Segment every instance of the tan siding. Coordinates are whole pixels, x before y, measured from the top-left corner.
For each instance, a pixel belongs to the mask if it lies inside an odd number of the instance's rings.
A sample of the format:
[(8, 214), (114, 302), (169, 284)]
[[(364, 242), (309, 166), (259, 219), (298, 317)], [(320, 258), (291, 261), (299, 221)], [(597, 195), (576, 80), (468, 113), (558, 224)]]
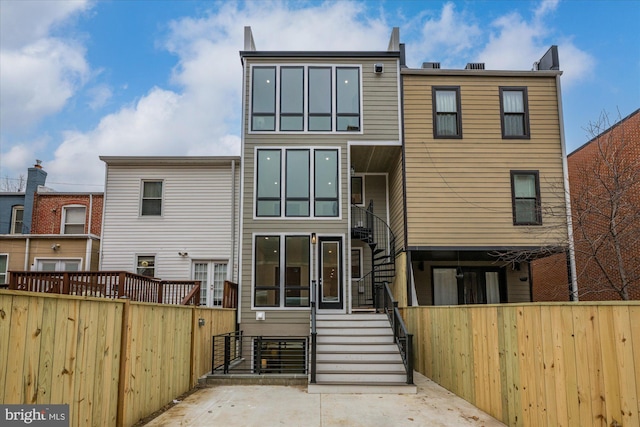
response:
[(396, 238), (396, 248), (404, 248), (404, 210), (403, 187), (402, 162), (402, 157), (400, 153), (389, 176), (389, 204), (390, 226)]
[[(475, 75), (470, 77), (462, 76), (404, 76), (406, 169), (407, 181), (408, 246), (472, 246), (541, 245), (562, 242), (566, 237), (562, 172), (562, 158), (559, 130), (557, 98), (554, 78), (486, 77)], [(540, 175), (541, 197), (543, 205), (543, 227), (514, 227), (512, 221), (510, 170), (538, 170)], [(434, 139), (431, 103), (431, 88), (438, 85), (460, 85), (463, 139)], [(502, 139), (500, 117), (499, 86), (527, 86), (531, 140)]]

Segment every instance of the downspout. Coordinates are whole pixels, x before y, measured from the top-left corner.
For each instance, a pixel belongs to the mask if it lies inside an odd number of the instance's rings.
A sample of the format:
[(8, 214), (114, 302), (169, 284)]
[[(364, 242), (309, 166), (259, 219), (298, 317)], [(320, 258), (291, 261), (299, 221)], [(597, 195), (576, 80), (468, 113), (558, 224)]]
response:
[(91, 192), (89, 195), (89, 218), (87, 228), (87, 239), (85, 260), (85, 264), (84, 271), (91, 271), (92, 253), (91, 254), (92, 241), (90, 237), (91, 233), (93, 208), (93, 195)]
[(25, 252), (24, 267), (24, 271), (30, 271), (29, 266), (30, 246), (30, 239), (28, 236), (25, 241)]
[(573, 235), (572, 214), (571, 208), (570, 189), (568, 171), (568, 166), (566, 150), (566, 145), (564, 128), (563, 113), (560, 78), (560, 73), (556, 77), (556, 87), (557, 91), (561, 146), (562, 152), (563, 180), (564, 181), (567, 227), (569, 250), (569, 258), (571, 277), (571, 301), (579, 301), (578, 293), (577, 274), (575, 259), (575, 248)]
[(236, 183), (236, 176), (235, 159), (232, 159), (231, 162), (232, 184), (231, 205), (232, 209), (231, 214), (231, 239), (232, 245), (230, 257), (230, 265), (231, 267), (227, 273), (227, 279), (233, 281), (233, 275), (235, 268), (236, 235), (235, 224), (236, 224), (235, 219), (236, 211), (235, 213)]
[(407, 306), (413, 306), (413, 292), (414, 286), (412, 282), (411, 265), (411, 256), (410, 252), (406, 250), (408, 246), (407, 207), (406, 178), (406, 152), (405, 139), (404, 114), (404, 86), (403, 81), (402, 68), (406, 67), (405, 60), (405, 45), (401, 42), (400, 47), (401, 57), (398, 69), (398, 73), (400, 85), (399, 89), (400, 91), (399, 101), (400, 105), (400, 119), (399, 121), (401, 134), (402, 154), (402, 182), (403, 204), (403, 216), (404, 250), (406, 254), (406, 271), (405, 278), (406, 284)]
[(98, 270), (102, 270), (103, 254), (103, 240), (102, 235), (104, 231), (105, 218), (107, 202), (107, 184), (108, 170), (109, 166), (107, 162), (105, 162), (105, 173), (104, 188), (102, 209), (101, 228), (100, 236), (99, 253), (99, 259)]

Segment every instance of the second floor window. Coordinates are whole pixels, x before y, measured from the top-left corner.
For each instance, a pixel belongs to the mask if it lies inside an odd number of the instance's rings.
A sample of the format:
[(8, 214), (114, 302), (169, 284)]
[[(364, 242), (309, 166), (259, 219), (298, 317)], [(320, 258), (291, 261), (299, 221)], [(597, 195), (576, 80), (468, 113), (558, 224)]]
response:
[(315, 66), (293, 65), (291, 66), (257, 66), (252, 68), (251, 109), (251, 120), (250, 127), (251, 131), (308, 132), (352, 132), (361, 130), (360, 67), (350, 66)]
[(24, 211), (24, 206), (14, 206), (12, 210), (11, 229), (11, 234), (22, 234), (23, 225)]
[(539, 176), (537, 171), (511, 171), (513, 219), (514, 225), (538, 225), (542, 224), (540, 201)]
[(162, 200), (163, 188), (162, 190), (163, 182), (161, 181), (143, 181), (142, 186), (141, 213), (142, 216), (158, 216), (162, 215)]
[(261, 149), (257, 150), (256, 173), (256, 217), (337, 217), (339, 213), (339, 193), (338, 166), (339, 150), (335, 149)]
[(501, 115), (502, 131), (503, 138), (530, 138), (529, 127), (528, 107), (527, 96), (527, 92), (526, 88), (513, 88), (501, 87), (500, 90)]
[(433, 102), (434, 138), (462, 138), (462, 132), (460, 102), (460, 91), (459, 87), (434, 87), (432, 92), (433, 96)]
[(63, 227), (62, 234), (83, 234), (85, 231), (86, 207), (82, 206), (69, 206), (63, 208)]

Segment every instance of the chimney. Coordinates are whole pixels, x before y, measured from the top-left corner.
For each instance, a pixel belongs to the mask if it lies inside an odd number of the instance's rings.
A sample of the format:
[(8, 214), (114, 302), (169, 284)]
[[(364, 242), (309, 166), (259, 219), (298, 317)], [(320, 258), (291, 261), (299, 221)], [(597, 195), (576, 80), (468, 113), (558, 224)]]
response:
[(35, 192), (37, 192), (38, 186), (44, 186), (46, 181), (47, 173), (42, 169), (41, 160), (36, 160), (36, 164), (31, 168), (28, 169), (28, 173), (25, 191), (23, 225), (22, 234), (31, 234), (32, 218)]

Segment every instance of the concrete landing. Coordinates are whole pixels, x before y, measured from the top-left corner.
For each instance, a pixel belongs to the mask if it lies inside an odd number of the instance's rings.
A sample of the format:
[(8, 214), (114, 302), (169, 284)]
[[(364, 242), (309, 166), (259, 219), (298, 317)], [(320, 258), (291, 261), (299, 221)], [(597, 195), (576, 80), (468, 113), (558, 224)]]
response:
[(237, 427), (254, 426), (258, 427), (283, 426), (325, 427), (333, 426), (366, 427), (389, 426), (400, 427), (437, 426), (472, 426), (496, 427), (505, 425), (421, 375), (414, 372), (414, 380), (418, 389), (417, 394), (308, 394), (306, 386), (280, 386), (250, 385), (218, 386), (199, 390), (146, 425), (151, 426), (214, 426)]

